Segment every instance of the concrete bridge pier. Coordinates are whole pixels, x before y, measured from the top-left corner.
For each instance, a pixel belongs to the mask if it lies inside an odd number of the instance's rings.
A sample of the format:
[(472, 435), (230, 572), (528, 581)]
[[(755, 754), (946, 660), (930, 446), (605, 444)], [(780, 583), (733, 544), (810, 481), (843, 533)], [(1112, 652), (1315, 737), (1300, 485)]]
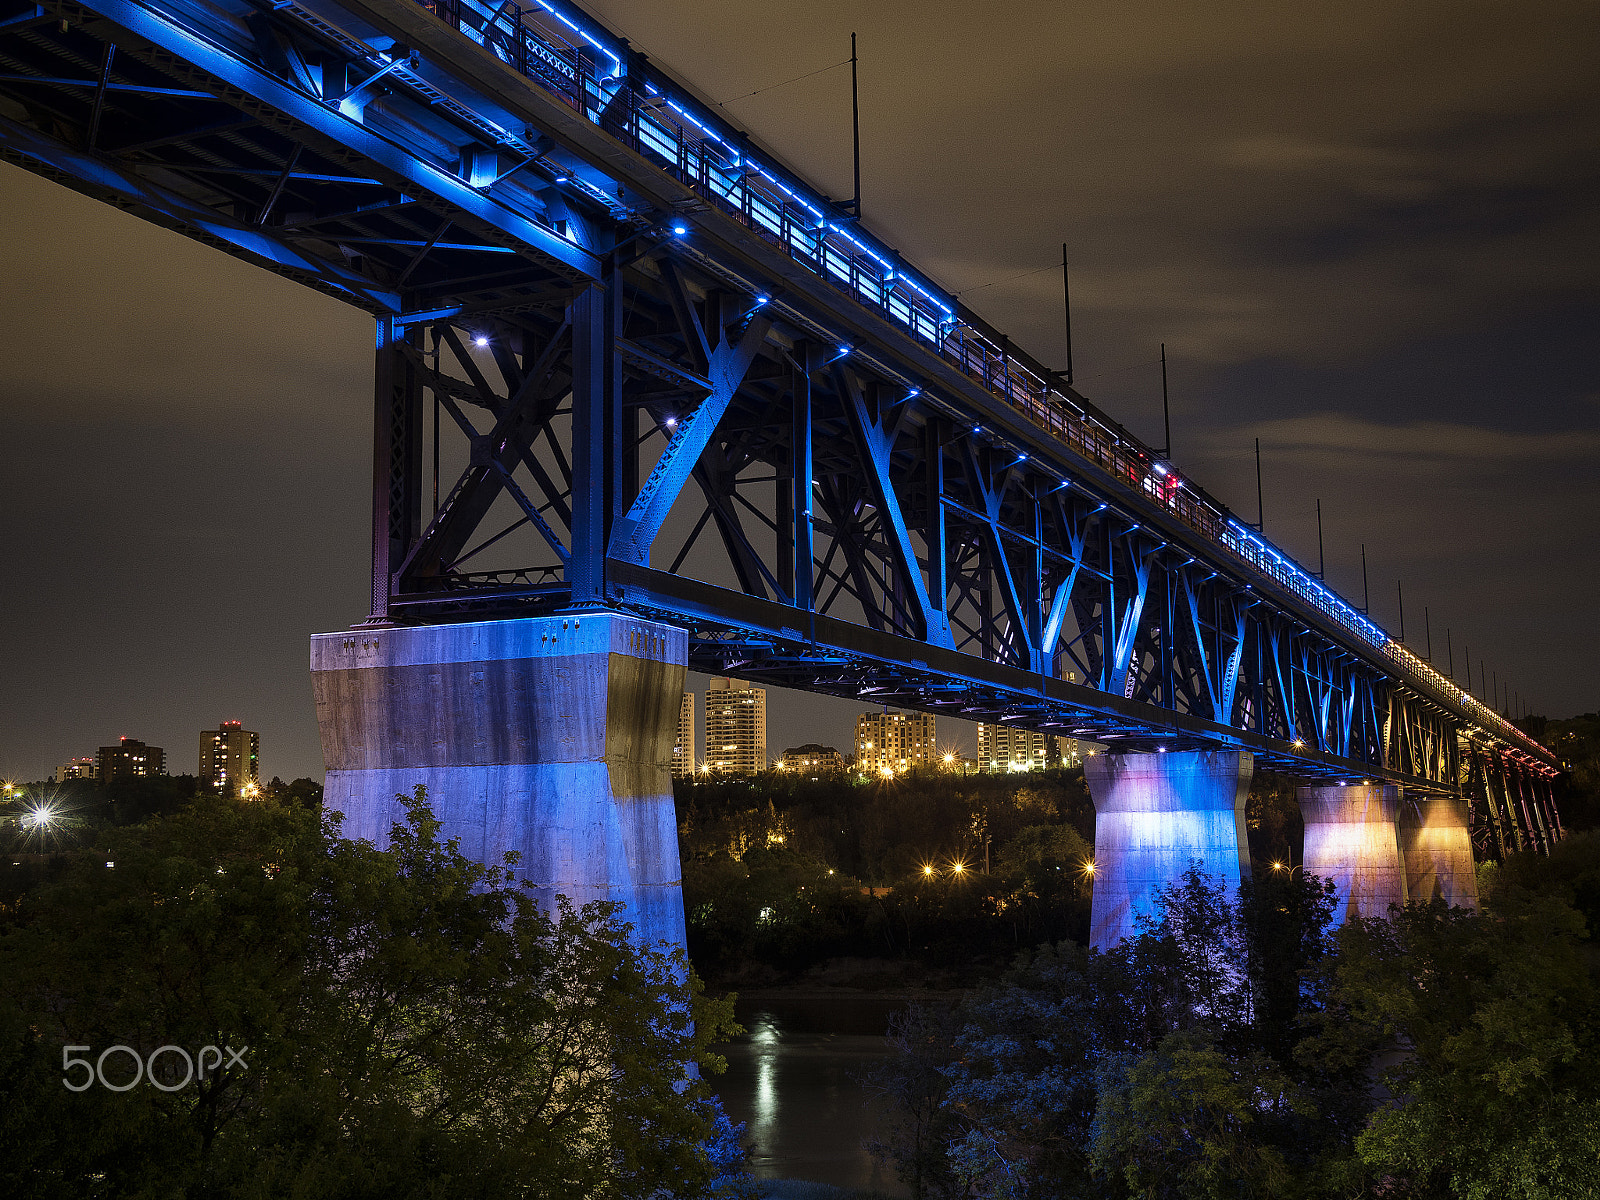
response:
[(687, 634), (681, 629), (610, 611), (590, 610), (536, 618), (411, 627), (371, 627), (312, 637), (311, 670), (327, 776), (324, 803), (344, 814), (344, 834), (383, 846), (402, 810), (395, 797), (424, 784), (444, 837), (458, 838), (464, 855), (497, 866), (506, 850), (521, 853), (515, 877), (533, 884), (540, 903), (552, 909), (559, 893), (578, 905), (597, 900), (621, 901), (640, 940), (683, 946), (685, 925), (669, 763), (686, 672)]
[(1477, 879), (1468, 824), (1467, 804), (1460, 798), (1442, 796), (1409, 796), (1401, 811), (1399, 838), (1409, 896), (1416, 902), (1427, 903), (1438, 894), (1450, 906), (1476, 909), (1478, 905)]
[(1091, 947), (1106, 950), (1136, 931), (1135, 916), (1153, 914), (1156, 891), (1178, 881), (1195, 859), (1209, 875), (1219, 876), (1234, 890), (1250, 870), (1245, 828), (1245, 804), (1253, 771), (1253, 756), (1247, 752), (1196, 751), (1147, 754), (1101, 754), (1085, 760), (1085, 777), (1096, 810), (1095, 857), (1091, 921)]
[(1404, 906), (1407, 901), (1407, 873), (1402, 864), (1396, 821), (1400, 805), (1400, 789), (1395, 785), (1361, 784), (1353, 785), (1302, 787), (1296, 793), (1304, 822), (1303, 871), (1333, 880), (1338, 896), (1335, 918), (1341, 924), (1353, 916), (1386, 918), (1390, 905)]

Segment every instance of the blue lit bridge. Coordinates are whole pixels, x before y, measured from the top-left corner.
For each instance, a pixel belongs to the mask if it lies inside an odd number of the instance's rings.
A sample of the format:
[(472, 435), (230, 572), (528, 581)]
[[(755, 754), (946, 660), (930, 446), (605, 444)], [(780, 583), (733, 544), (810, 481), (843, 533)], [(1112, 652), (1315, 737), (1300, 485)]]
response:
[[(663, 769), (684, 668), (1095, 740), (1114, 752), (1091, 770), (1106, 870), (1154, 834), (1132, 813), (1217, 811), (1166, 849), (1234, 854), (1242, 844), (1239, 782), (1257, 764), (1304, 780), (1308, 869), (1319, 854), (1360, 906), (1422, 884), (1463, 900), (1467, 828), (1481, 857), (1558, 839), (1554, 756), (1388, 635), (1045, 367), (975, 315), (636, 50), (570, 4), (406, 0), (0, 0), (0, 153), (9, 161), (366, 310), (376, 318), (373, 585), (370, 621), (312, 645), (331, 800), (361, 832), (382, 836), (387, 795), (425, 779), (485, 852), (524, 845), (532, 883), (576, 895), (619, 894), (671, 925), (670, 804)], [(1393, 854), (1349, 850), (1348, 827), (1403, 828)]]

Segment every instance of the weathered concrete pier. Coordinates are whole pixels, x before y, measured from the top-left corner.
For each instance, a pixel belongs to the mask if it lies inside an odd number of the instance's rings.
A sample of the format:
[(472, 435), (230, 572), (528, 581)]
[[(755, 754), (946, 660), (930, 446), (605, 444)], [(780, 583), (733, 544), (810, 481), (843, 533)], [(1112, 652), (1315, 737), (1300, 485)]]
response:
[(1085, 760), (1086, 781), (1096, 809), (1094, 882), (1091, 921), (1091, 946), (1105, 950), (1136, 931), (1137, 916), (1153, 914), (1156, 892), (1178, 880), (1194, 861), (1234, 890), (1250, 872), (1244, 813), (1254, 763), (1248, 752), (1197, 751), (1164, 753), (1098, 755)]
[(344, 813), (344, 833), (383, 846), (402, 811), (396, 797), (424, 784), (444, 837), (458, 839), (464, 855), (494, 865), (509, 850), (521, 855), (516, 872), (548, 907), (562, 894), (578, 905), (596, 900), (620, 900), (640, 939), (683, 945), (684, 925), (678, 847), (669, 766), (686, 671), (686, 631), (624, 614), (591, 609), (537, 618), (412, 627), (371, 627), (313, 637), (311, 651), (313, 686), (327, 772), (325, 804)]
[(1340, 923), (1354, 916), (1385, 917), (1391, 906), (1404, 907), (1407, 901), (1407, 877), (1401, 861), (1396, 822), (1400, 804), (1400, 789), (1394, 785), (1354, 784), (1297, 788), (1297, 799), (1304, 819), (1303, 870), (1332, 880), (1339, 896), (1335, 916)]

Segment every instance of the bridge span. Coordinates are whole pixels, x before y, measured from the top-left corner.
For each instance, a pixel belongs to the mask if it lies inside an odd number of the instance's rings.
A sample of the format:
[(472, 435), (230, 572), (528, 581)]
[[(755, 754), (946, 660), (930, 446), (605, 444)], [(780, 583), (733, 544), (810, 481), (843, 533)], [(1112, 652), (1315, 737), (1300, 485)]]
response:
[(525, 876), (548, 893), (624, 898), (649, 932), (682, 938), (667, 758), (685, 669), (1092, 739), (1112, 748), (1089, 772), (1098, 813), (1095, 941), (1114, 942), (1153, 888), (1196, 857), (1235, 881), (1247, 870), (1242, 801), (1256, 765), (1303, 779), (1307, 867), (1338, 879), (1347, 909), (1370, 912), (1422, 892), (1473, 903), (1472, 856), (1548, 846), (1561, 835), (1552, 754), (1421, 659), (1048, 369), (907, 262), (854, 212), (823, 195), (643, 54), (566, 0), (45, 0), (0, 0), (0, 156), (369, 312), (376, 318), (372, 609), (365, 625), (313, 639), (313, 669), (332, 803), (358, 833), (383, 837), (394, 792), (427, 781), (449, 829), (478, 854), (521, 849)]

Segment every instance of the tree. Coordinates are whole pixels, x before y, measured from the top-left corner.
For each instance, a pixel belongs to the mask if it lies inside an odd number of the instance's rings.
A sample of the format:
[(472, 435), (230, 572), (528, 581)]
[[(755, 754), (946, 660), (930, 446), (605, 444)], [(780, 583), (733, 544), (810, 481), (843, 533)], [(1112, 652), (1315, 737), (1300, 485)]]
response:
[(1199, 1200), (1283, 1196), (1291, 1184), (1291, 1171), (1272, 1134), (1293, 1114), (1309, 1112), (1309, 1107), (1271, 1057), (1259, 1051), (1228, 1055), (1214, 1044), (1210, 1030), (1195, 1028), (1166, 1035), (1151, 1053), (1140, 1056), (1117, 1054), (1106, 1057), (1099, 1072), (1099, 1100), (1092, 1129), (1090, 1163), (1097, 1176), (1124, 1181), (1129, 1194), (1152, 1200)]
[(965, 1000), (948, 1030), (924, 1029), (916, 1040), (901, 1038), (900, 1084), (901, 1137), (890, 1155), (916, 1194), (955, 1194), (993, 1200), (1064, 1200), (1068, 1197), (1188, 1197), (1281, 1195), (1306, 1174), (1325, 1147), (1320, 1096), (1291, 1073), (1294, 1020), (1313, 998), (1301, 992), (1299, 970), (1322, 954), (1333, 906), (1328, 888), (1317, 880), (1272, 879), (1236, 895), (1195, 865), (1175, 884), (1158, 892), (1155, 912), (1133, 937), (1102, 954), (1065, 943), (1024, 956), (1000, 984), (976, 990)]
[(1337, 954), (1324, 967), (1326, 1002), (1318, 1037), (1303, 1048), (1306, 1059), (1345, 1068), (1377, 1062), (1379, 1082), (1391, 1101), (1378, 1105), (1354, 1143), (1361, 1162), (1406, 1195), (1467, 1197), (1475, 1200), (1600, 1195), (1600, 1080), (1592, 1068), (1600, 1049), (1600, 993), (1585, 953), (1583, 918), (1559, 896), (1508, 888), (1495, 897), (1493, 910), (1477, 912), (1434, 904), (1408, 908), (1392, 920), (1351, 920), (1337, 935)]
[[(719, 1069), (709, 1046), (731, 1028), (731, 1001), (707, 1002), (679, 952), (634, 945), (613, 905), (540, 911), (502, 868), (474, 864), (445, 842), (419, 788), (385, 851), (338, 839), (332, 822), (307, 809), (204, 797), (170, 820), (114, 832), (104, 859), (25, 900), (18, 925), (0, 938), (1, 1020), (14, 1035), (0, 1086), (37, 1116), (23, 1131), (10, 1125), (0, 1176), (11, 1195), (398, 1196), (695, 1196), (711, 1187), (719, 1112), (692, 1069)], [(143, 1057), (163, 1044), (195, 1049), (214, 1044), (246, 1051), (242, 1059), (170, 1094), (143, 1084), (123, 1094), (95, 1086), (77, 1095), (61, 1087), (62, 1045), (128, 1046)]]
[(945, 1102), (955, 1026), (950, 1007), (917, 1004), (890, 1017), (887, 1039), (895, 1055), (874, 1067), (865, 1083), (884, 1099), (887, 1118), (867, 1147), (876, 1159), (890, 1164), (915, 1200), (952, 1200), (969, 1194), (968, 1180), (959, 1173), (959, 1164), (953, 1164), (947, 1151), (953, 1136), (961, 1136), (953, 1111)]

